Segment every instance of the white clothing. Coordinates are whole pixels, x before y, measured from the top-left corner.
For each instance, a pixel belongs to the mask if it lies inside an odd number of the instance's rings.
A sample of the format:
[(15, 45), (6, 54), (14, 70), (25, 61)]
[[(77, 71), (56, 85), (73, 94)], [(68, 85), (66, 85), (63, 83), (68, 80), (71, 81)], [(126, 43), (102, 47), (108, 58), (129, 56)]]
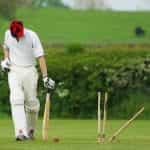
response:
[(40, 105), (38, 100), (37, 97), (37, 85), (38, 75), (35, 67), (34, 66), (26, 67), (22, 67), (14, 65), (12, 65), (8, 74), (8, 79), (10, 90), (10, 100), (11, 104), (12, 114), (15, 130), (15, 135), (17, 136), (22, 133), (22, 134), (26, 136), (28, 133), (30, 129), (35, 130), (35, 126), (37, 119), (39, 109)]
[(11, 63), (16, 65), (19, 66), (27, 67), (30, 66), (34, 66), (36, 63), (35, 58), (38, 57), (43, 56), (44, 54), (43, 48), (39, 39), (39, 38), (36, 33), (28, 29), (24, 29), (24, 36), (18, 41), (12, 36), (10, 30), (7, 30), (5, 33), (4, 44), (3, 46), (4, 48), (9, 50), (9, 55)]

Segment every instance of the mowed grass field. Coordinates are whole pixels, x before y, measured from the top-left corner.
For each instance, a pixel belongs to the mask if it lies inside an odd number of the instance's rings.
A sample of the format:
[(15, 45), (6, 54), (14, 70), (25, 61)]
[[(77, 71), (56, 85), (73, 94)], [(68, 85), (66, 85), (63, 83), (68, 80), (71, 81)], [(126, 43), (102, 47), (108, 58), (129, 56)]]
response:
[[(25, 26), (37, 32), (40, 37), (41, 41), (46, 44), (57, 43), (69, 43), (73, 42), (86, 43), (100, 43), (104, 44), (117, 43), (150, 43), (149, 36), (150, 38), (150, 21), (148, 21), (149, 16), (150, 12), (122, 12), (100, 11), (95, 11), (91, 10), (87, 11), (78, 11), (66, 9), (50, 8), (34, 9), (30, 9), (24, 8), (26, 9), (18, 9), (17, 14), (17, 18), (21, 20), (25, 23)], [(134, 29), (138, 26), (142, 26), (146, 31), (146, 36), (138, 38), (134, 35)], [(0, 19), (1, 24), (0, 29), (0, 41), (4, 40), (3, 39), (3, 35), (5, 30), (8, 26), (8, 21)]]
[[(150, 144), (150, 132), (149, 126), (150, 128), (150, 122), (148, 121), (141, 121), (141, 120), (133, 122), (133, 124), (120, 135), (117, 140), (112, 143), (108, 143), (107, 141), (109, 136), (125, 122), (126, 121), (107, 121), (107, 126), (106, 131), (107, 138), (105, 143), (103, 144), (98, 144), (96, 143), (97, 133), (97, 121), (95, 120), (51, 120), (50, 123), (50, 127), (49, 140), (45, 142), (44, 143), (41, 139), (41, 121), (39, 121), (38, 126), (36, 138), (36, 140), (34, 141), (17, 142), (14, 140), (13, 133), (13, 129), (11, 120), (5, 120), (0, 120), (0, 150), (55, 150), (84, 150), (82, 149), (91, 150), (100, 150), (98, 149), (109, 150), (149, 150)], [(60, 138), (60, 142), (56, 143), (52, 141), (53, 137), (57, 137), (56, 136)]]

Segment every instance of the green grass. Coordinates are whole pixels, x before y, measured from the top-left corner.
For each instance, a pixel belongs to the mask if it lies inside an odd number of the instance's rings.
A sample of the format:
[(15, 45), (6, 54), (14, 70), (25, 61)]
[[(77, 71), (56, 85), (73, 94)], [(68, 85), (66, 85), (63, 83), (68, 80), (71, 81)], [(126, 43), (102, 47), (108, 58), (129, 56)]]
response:
[[(148, 150), (150, 146), (150, 139), (149, 130), (150, 122), (148, 121), (136, 121), (118, 137), (118, 139), (112, 143), (108, 143), (107, 141), (103, 144), (98, 145), (96, 142), (96, 128), (97, 124), (96, 120), (54, 120), (50, 121), (50, 130), (49, 139), (46, 143), (41, 140), (41, 120), (40, 122), (39, 120), (37, 133), (35, 141), (29, 141), (18, 143), (14, 140), (12, 122), (9, 120), (1, 120), (0, 123), (0, 150), (50, 150), (84, 150), (82, 149), (91, 150), (96, 150), (100, 149), (107, 150)], [(106, 130), (107, 138), (126, 121), (108, 121)], [(60, 142), (56, 143), (52, 142), (52, 138), (54, 137), (57, 136), (60, 138)]]
[[(150, 43), (149, 37), (150, 35), (150, 22), (146, 19), (149, 18), (150, 12), (122, 12), (100, 11), (75, 11), (67, 9), (50, 8), (38, 9), (29, 9), (19, 9), (17, 13), (17, 18), (18, 18), (24, 21), (26, 27), (30, 28), (36, 31), (39, 35), (41, 39), (44, 43), (68, 43), (72, 42), (93, 43), (146, 43)], [(133, 32), (135, 27), (141, 25), (147, 32), (146, 37), (136, 38)], [(2, 20), (1, 25), (0, 32), (1, 30), (0, 38), (7, 27), (8, 27), (7, 22)]]

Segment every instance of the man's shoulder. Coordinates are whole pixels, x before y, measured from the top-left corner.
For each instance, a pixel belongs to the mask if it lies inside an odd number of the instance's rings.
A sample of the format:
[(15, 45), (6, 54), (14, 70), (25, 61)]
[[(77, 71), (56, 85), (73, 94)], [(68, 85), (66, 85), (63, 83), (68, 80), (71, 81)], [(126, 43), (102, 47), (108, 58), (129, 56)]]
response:
[(10, 30), (6, 30), (5, 32), (5, 36), (10, 36), (11, 34), (10, 35)]
[(32, 36), (36, 36), (37, 35), (36, 32), (33, 31), (33, 30), (26, 28), (25, 29), (25, 34), (28, 34)]

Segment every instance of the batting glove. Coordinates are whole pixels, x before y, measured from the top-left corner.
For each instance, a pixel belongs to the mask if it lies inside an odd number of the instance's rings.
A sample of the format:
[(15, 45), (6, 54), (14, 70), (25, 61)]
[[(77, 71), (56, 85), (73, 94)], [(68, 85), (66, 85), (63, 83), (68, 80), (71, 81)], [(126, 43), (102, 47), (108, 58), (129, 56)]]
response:
[(3, 71), (9, 71), (10, 69), (11, 62), (10, 62), (9, 58), (7, 58), (2, 61), (1, 62), (1, 67)]
[(50, 89), (54, 89), (55, 87), (55, 81), (50, 78), (46, 77), (44, 79), (43, 77), (44, 86), (45, 88)]

